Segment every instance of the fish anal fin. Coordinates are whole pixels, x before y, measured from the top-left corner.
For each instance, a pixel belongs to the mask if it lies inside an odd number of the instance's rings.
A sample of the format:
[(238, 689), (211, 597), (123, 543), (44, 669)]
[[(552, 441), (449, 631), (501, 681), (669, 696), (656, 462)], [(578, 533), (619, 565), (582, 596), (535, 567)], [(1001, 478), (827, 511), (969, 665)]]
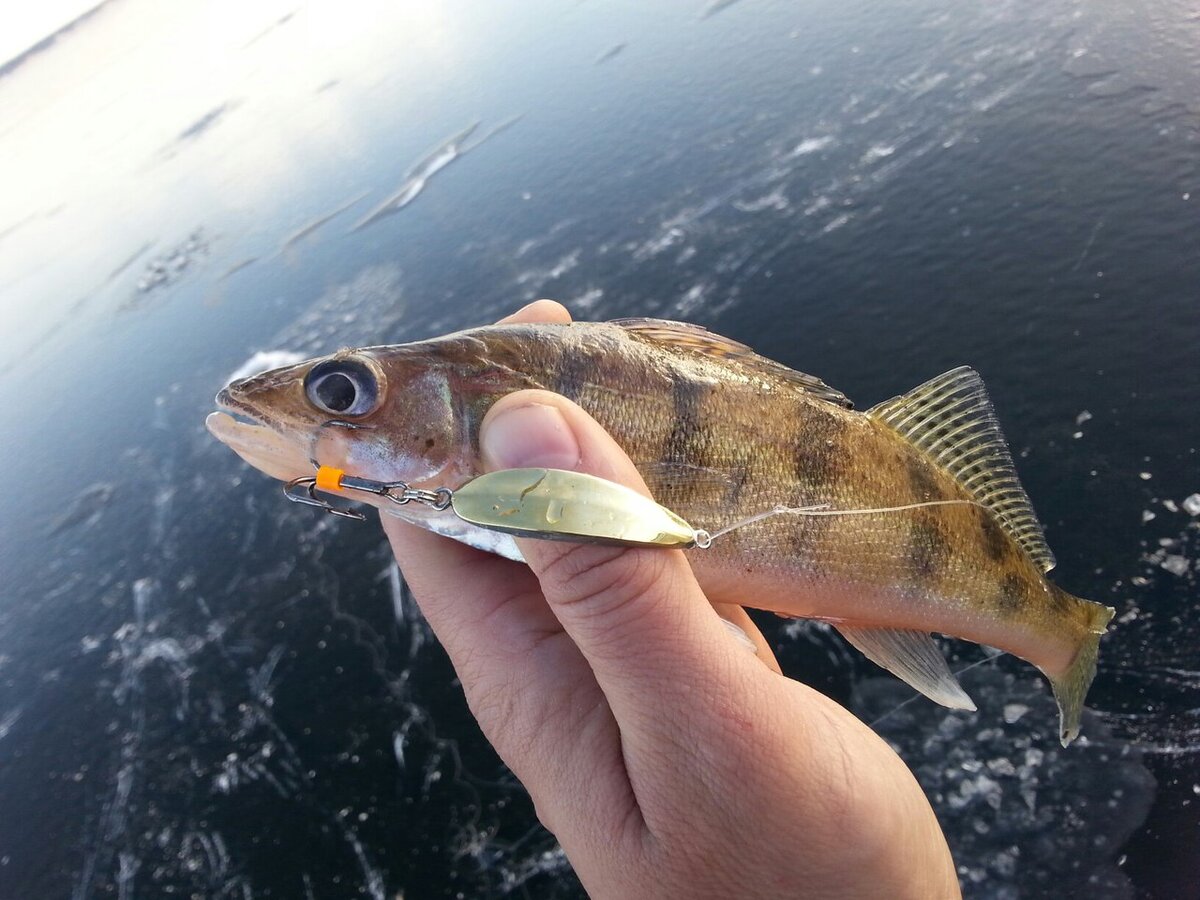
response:
[(967, 367), (959, 367), (934, 378), (903, 395), (881, 403), (867, 411), (867, 415), (897, 432), (918, 449), (934, 464), (950, 473), (969, 495), (992, 513), (996, 520), (1043, 572), (1053, 569), (1055, 562), (1028, 497), (1018, 479), (1012, 459), (983, 382), (978, 373)]
[(977, 707), (960, 685), (930, 634), (922, 631), (888, 628), (874, 628), (842, 623), (834, 626), (852, 645), (871, 660), (937, 703), (950, 708), (974, 711)]
[(795, 370), (760, 355), (744, 344), (711, 332), (701, 326), (667, 320), (650, 318), (623, 318), (609, 322), (623, 328), (641, 340), (654, 344), (724, 361), (734, 361), (746, 369), (784, 380), (794, 387), (816, 398), (850, 410), (854, 404), (843, 394), (815, 377)]

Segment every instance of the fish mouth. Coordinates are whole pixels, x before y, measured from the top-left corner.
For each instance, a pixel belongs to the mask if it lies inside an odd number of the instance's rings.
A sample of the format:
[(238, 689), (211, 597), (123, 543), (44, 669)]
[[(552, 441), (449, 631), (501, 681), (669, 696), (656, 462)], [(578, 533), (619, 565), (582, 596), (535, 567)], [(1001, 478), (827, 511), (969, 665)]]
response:
[(269, 427), (271, 424), (263, 414), (236, 397), (226, 387), (219, 391), (214, 401), (220, 411), (241, 422), (259, 427)]
[(219, 411), (210, 413), (205, 420), (207, 430), (249, 464), (270, 476), (285, 481), (310, 474), (313, 468), (304, 445), (303, 438), (290, 432), (281, 422), (276, 421), (232, 395), (228, 389), (222, 389), (214, 399)]

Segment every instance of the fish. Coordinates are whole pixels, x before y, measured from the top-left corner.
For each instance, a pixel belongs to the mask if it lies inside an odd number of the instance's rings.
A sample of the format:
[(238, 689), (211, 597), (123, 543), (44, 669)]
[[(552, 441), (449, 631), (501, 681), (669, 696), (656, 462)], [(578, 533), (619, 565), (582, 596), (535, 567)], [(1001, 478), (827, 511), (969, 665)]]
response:
[[(574, 400), (608, 431), (634, 462), (656, 502), (721, 540), (686, 552), (699, 583), (713, 602), (726, 602), (829, 623), (863, 654), (931, 699), (950, 708), (974, 710), (931, 635), (935, 633), (996, 647), (1036, 666), (1048, 678), (1060, 712), (1060, 739), (1065, 746), (1078, 735), (1084, 700), (1096, 671), (1099, 642), (1115, 610), (1075, 596), (1045, 578), (1056, 562), (1015, 468), (983, 381), (974, 370), (961, 366), (863, 411), (822, 380), (756, 354), (750, 347), (695, 325), (656, 319), (624, 319), (607, 322), (491, 325), (412, 343), (345, 350), (232, 382), (219, 393), (206, 427), (252, 466), (281, 481), (312, 475), (317, 463), (380, 482), (403, 481), (417, 489), (459, 488), (485, 472), (479, 446), (479, 424), (497, 399), (522, 389), (545, 389)], [(520, 560), (513, 537), (473, 525), (444, 510), (368, 497), (382, 511), (469, 545)], [(761, 515), (772, 510), (826, 508), (823, 515)]]

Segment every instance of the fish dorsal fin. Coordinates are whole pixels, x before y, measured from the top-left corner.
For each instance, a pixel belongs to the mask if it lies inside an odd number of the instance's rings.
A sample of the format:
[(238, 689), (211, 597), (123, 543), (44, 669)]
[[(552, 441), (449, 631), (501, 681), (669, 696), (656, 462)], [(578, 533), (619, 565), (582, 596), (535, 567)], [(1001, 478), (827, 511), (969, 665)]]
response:
[(959, 367), (929, 381), (903, 395), (884, 402), (867, 411), (868, 416), (892, 428), (923, 452), (936, 465), (952, 474), (958, 483), (979, 503), (991, 511), (1001, 525), (1043, 572), (1053, 569), (1055, 562), (1027, 495), (1019, 482), (1012, 459), (982, 380), (970, 367)]
[(735, 361), (743, 367), (784, 379), (797, 388), (812, 396), (848, 409), (853, 409), (853, 403), (842, 393), (830, 387), (816, 377), (797, 371), (760, 355), (744, 344), (716, 334), (700, 326), (667, 320), (648, 318), (626, 318), (613, 320), (609, 324), (620, 326), (645, 341), (725, 361)]
[(975, 711), (976, 706), (960, 685), (930, 634), (920, 631), (885, 628), (875, 628), (836, 624), (836, 628), (851, 644), (871, 660), (937, 703), (950, 708)]

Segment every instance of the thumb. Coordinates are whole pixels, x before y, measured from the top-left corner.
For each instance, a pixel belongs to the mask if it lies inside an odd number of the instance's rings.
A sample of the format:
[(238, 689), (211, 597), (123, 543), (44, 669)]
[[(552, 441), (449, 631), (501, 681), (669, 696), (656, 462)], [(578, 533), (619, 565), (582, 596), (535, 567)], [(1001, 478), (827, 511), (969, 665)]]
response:
[[(697, 683), (710, 683), (732, 665), (749, 664), (755, 658), (727, 631), (701, 591), (681, 550), (640, 549), (525, 539), (519, 541), (521, 551), (538, 579), (552, 611), (586, 658), (620, 725), (661, 716), (664, 705), (679, 707), (670, 697), (695, 691)], [(625, 485), (648, 496), (646, 485), (627, 455), (595, 420), (568, 399), (545, 391), (521, 391), (495, 403), (481, 425), (480, 444), (488, 470), (527, 467), (556, 468), (584, 472)]]

